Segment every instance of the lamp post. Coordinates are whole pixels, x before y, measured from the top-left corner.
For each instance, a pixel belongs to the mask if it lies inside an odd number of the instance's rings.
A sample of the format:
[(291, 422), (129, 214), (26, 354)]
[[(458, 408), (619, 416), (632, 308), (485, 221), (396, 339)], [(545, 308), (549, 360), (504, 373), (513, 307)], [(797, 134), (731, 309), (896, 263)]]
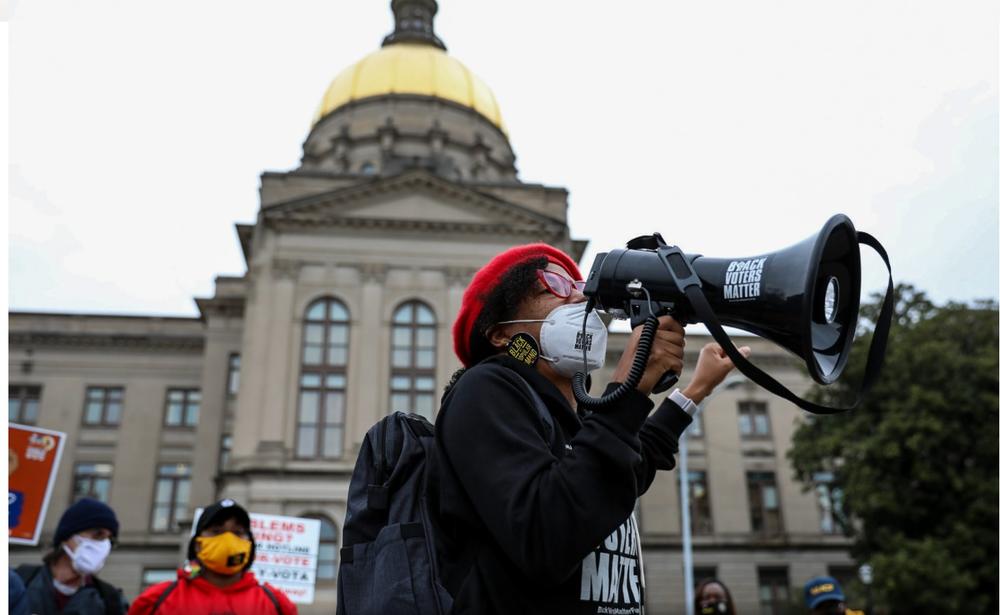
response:
[(687, 461), (687, 432), (681, 434), (679, 441), (679, 467), (681, 475), (681, 510), (683, 574), (685, 587), (685, 615), (694, 615), (694, 599), (692, 550), (689, 503)]
[[(694, 615), (694, 594), (693, 563), (691, 532), (691, 523), (689, 505), (689, 478), (687, 470), (687, 430), (679, 437), (679, 467), (680, 473), (682, 544), (682, 563), (685, 588), (685, 615)], [(716, 389), (729, 389), (749, 381), (739, 373), (730, 373)], [(714, 394), (714, 392), (704, 398), (692, 418), (694, 419), (703, 411)]]
[(865, 613), (868, 615), (873, 615), (873, 610), (874, 608), (872, 596), (872, 585), (874, 577), (873, 565), (866, 563), (859, 567), (858, 575), (861, 581), (865, 586)]

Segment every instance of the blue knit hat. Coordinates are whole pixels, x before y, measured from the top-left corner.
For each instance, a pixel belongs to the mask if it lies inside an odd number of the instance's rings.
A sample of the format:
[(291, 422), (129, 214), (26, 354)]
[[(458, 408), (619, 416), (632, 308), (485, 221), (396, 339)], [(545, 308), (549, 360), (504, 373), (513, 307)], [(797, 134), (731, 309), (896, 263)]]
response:
[(88, 529), (99, 528), (108, 530), (117, 538), (119, 526), (115, 513), (109, 506), (97, 500), (89, 498), (82, 498), (64, 511), (59, 521), (54, 537), (54, 542), (57, 546), (79, 532)]

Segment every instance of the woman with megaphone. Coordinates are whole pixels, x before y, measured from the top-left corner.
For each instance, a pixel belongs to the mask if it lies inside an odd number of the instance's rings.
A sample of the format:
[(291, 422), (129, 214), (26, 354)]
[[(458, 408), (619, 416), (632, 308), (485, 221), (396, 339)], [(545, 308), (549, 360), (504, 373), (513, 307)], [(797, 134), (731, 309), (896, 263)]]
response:
[(441, 580), (454, 600), (453, 613), (641, 613), (645, 596), (639, 535), (633, 513), (638, 497), (649, 488), (657, 470), (673, 470), (678, 437), (689, 424), (699, 404), (734, 366), (715, 343), (703, 348), (689, 386), (675, 391), (654, 413), (649, 394), (668, 370), (680, 374), (683, 368), (684, 330), (671, 316), (662, 316), (648, 349), (634, 331), (605, 394), (616, 391), (629, 374), (636, 354), (648, 357), (638, 384), (593, 413), (578, 408), (572, 385), (573, 375), (602, 367), (609, 333), (597, 315), (587, 312), (580, 271), (568, 255), (543, 243), (512, 248), (495, 257), (475, 275), (465, 294), (453, 331), (455, 352), (466, 367), (458, 372), (446, 392), (436, 423), (435, 450), (428, 467), (428, 499), (435, 521)]

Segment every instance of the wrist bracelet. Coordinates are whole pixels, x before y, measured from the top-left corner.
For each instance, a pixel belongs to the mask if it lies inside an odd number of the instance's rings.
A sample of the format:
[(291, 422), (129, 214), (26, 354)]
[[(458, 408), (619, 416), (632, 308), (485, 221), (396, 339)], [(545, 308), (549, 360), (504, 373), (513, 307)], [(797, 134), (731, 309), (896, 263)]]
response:
[(692, 417), (698, 412), (699, 408), (698, 404), (697, 404), (682, 393), (679, 388), (675, 388), (669, 395), (668, 398), (676, 404), (687, 414)]

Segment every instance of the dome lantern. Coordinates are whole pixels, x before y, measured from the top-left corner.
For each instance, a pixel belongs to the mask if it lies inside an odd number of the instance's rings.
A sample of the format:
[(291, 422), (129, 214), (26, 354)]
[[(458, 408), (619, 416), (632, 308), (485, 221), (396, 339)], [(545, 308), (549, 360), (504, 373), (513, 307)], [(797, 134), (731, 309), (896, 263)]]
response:
[(396, 28), (383, 39), (381, 47), (337, 74), (324, 94), (303, 147), (302, 168), (351, 175), (392, 175), (408, 168), (424, 168), (451, 179), (500, 182), (518, 180), (515, 159), (497, 101), (489, 87), (457, 59), (447, 53), (444, 43), (435, 35), (433, 21), (438, 8), (436, 0), (390, 0)]
[(406, 43), (429, 44), (442, 50), (446, 50), (444, 43), (434, 34), (433, 25), (433, 20), (438, 8), (435, 0), (392, 0), (391, 9), (394, 15), (395, 23), (395, 30), (385, 37), (382, 43), (383, 47), (396, 43)]

